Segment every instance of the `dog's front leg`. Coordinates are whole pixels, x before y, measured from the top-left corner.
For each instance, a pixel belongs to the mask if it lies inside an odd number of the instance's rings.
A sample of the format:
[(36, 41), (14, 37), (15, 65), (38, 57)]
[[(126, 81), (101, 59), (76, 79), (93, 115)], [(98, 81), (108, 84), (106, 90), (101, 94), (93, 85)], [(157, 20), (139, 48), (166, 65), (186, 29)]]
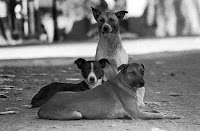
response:
[(180, 116), (172, 115), (166, 115), (161, 113), (157, 113), (143, 112), (139, 110), (137, 104), (136, 99), (131, 99), (133, 100), (128, 99), (130, 100), (125, 100), (127, 101), (123, 103), (123, 106), (126, 112), (130, 115), (132, 119), (141, 119), (145, 120), (156, 119), (178, 119), (182, 118)]
[(145, 91), (145, 87), (140, 87), (142, 88), (138, 88), (136, 92), (137, 98), (137, 103), (138, 107), (144, 108), (145, 106), (144, 99)]
[(180, 116), (172, 115), (168, 115), (160, 113), (156, 113), (142, 112), (139, 111), (137, 115), (138, 118), (146, 120), (153, 119), (180, 119), (181, 117)]

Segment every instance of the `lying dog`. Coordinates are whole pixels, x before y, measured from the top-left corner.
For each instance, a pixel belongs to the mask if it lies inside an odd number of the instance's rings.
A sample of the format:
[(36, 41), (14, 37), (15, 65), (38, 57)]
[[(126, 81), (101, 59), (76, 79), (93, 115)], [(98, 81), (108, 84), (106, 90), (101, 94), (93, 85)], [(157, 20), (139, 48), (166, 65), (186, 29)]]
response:
[[(104, 68), (105, 76), (104, 80), (111, 79), (119, 72), (115, 69), (118, 67), (122, 64), (128, 64), (128, 55), (125, 50), (122, 44), (122, 41), (119, 30), (120, 27), (119, 24), (123, 19), (126, 13), (128, 13), (127, 11), (111, 12), (113, 11), (102, 12), (94, 8), (92, 8), (92, 10), (94, 17), (98, 24), (99, 39), (96, 51), (95, 59), (98, 60), (105, 58), (109, 60), (110, 61), (110, 65), (106, 66), (106, 68)], [(145, 105), (143, 101), (145, 92), (145, 87), (142, 87), (137, 90), (138, 101), (138, 105), (141, 107), (144, 107)]]
[(103, 68), (107, 65), (105, 64), (110, 62), (106, 59), (102, 59), (98, 61), (87, 61), (84, 59), (80, 58), (75, 61), (75, 64), (77, 64), (77, 66), (81, 71), (81, 73), (84, 79), (85, 80), (77, 84), (67, 83), (61, 83), (55, 82), (42, 88), (33, 98), (31, 102), (32, 107), (39, 107), (43, 105), (45, 103), (56, 93), (62, 91), (73, 91), (77, 92), (79, 91), (83, 91), (94, 88), (99, 85), (102, 84), (103, 80), (104, 73)]
[(161, 119), (166, 118), (173, 119), (180, 118), (176, 116), (164, 115), (160, 113), (152, 113), (142, 112), (138, 110), (136, 92), (137, 88), (144, 87), (144, 81), (143, 77), (144, 73), (144, 68), (142, 64), (133, 63), (129, 65), (125, 64), (121, 65), (118, 69), (121, 70), (114, 79), (110, 79), (99, 86), (93, 89), (82, 92), (60, 92), (56, 94), (46, 103), (39, 109), (38, 114), (39, 118), (46, 119), (64, 120), (81, 119), (110, 119), (127, 117), (133, 119), (133, 118), (148, 119)]

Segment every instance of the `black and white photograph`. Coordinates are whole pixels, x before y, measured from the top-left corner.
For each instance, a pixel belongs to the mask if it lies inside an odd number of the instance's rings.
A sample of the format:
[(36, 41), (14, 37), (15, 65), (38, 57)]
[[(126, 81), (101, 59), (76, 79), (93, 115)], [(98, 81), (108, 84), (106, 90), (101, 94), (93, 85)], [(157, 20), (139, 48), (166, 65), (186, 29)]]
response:
[(200, 95), (200, 0), (0, 0), (0, 131), (200, 131)]

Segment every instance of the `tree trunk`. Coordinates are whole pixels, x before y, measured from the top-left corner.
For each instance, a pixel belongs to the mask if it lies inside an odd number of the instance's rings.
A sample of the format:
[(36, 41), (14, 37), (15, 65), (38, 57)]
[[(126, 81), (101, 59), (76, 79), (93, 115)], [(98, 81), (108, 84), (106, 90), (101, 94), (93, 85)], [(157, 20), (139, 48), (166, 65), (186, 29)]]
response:
[(57, 20), (57, 8), (56, 4), (57, 6), (57, 1), (55, 0), (53, 0), (52, 15), (53, 13), (52, 17), (53, 15), (54, 27), (54, 41), (57, 41), (58, 39), (58, 33)]

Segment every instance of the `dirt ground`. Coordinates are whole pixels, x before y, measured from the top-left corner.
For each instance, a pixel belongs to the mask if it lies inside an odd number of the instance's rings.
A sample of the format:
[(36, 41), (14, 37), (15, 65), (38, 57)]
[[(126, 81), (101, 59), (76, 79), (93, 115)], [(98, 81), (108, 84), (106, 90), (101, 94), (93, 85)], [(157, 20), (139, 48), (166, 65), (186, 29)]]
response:
[[(74, 131), (138, 131), (198, 131), (200, 127), (200, 51), (191, 51), (187, 52), (167, 52), (151, 54), (130, 56), (130, 62), (136, 62), (143, 63), (146, 69), (145, 72), (146, 89), (145, 102), (155, 102), (146, 108), (160, 111), (165, 113), (179, 115), (183, 117), (182, 119), (174, 120), (128, 120), (124, 119), (108, 120), (89, 120), (67, 121), (63, 121), (43, 120), (38, 118), (37, 115), (38, 108), (30, 109), (26, 106), (29, 105), (32, 98), (39, 90), (39, 89), (48, 84), (55, 81), (64, 82), (71, 82), (76, 83), (80, 81), (81, 77), (77, 68), (72, 62), (75, 58), (64, 58), (58, 60), (65, 61), (70, 61), (69, 65), (55, 66), (38, 66), (0, 67), (0, 118), (0, 130), (5, 131), (25, 131), (42, 130), (55, 131), (59, 130)], [(6, 111), (16, 111), (9, 114), (2, 114)], [(53, 62), (48, 60), (47, 64)]]

